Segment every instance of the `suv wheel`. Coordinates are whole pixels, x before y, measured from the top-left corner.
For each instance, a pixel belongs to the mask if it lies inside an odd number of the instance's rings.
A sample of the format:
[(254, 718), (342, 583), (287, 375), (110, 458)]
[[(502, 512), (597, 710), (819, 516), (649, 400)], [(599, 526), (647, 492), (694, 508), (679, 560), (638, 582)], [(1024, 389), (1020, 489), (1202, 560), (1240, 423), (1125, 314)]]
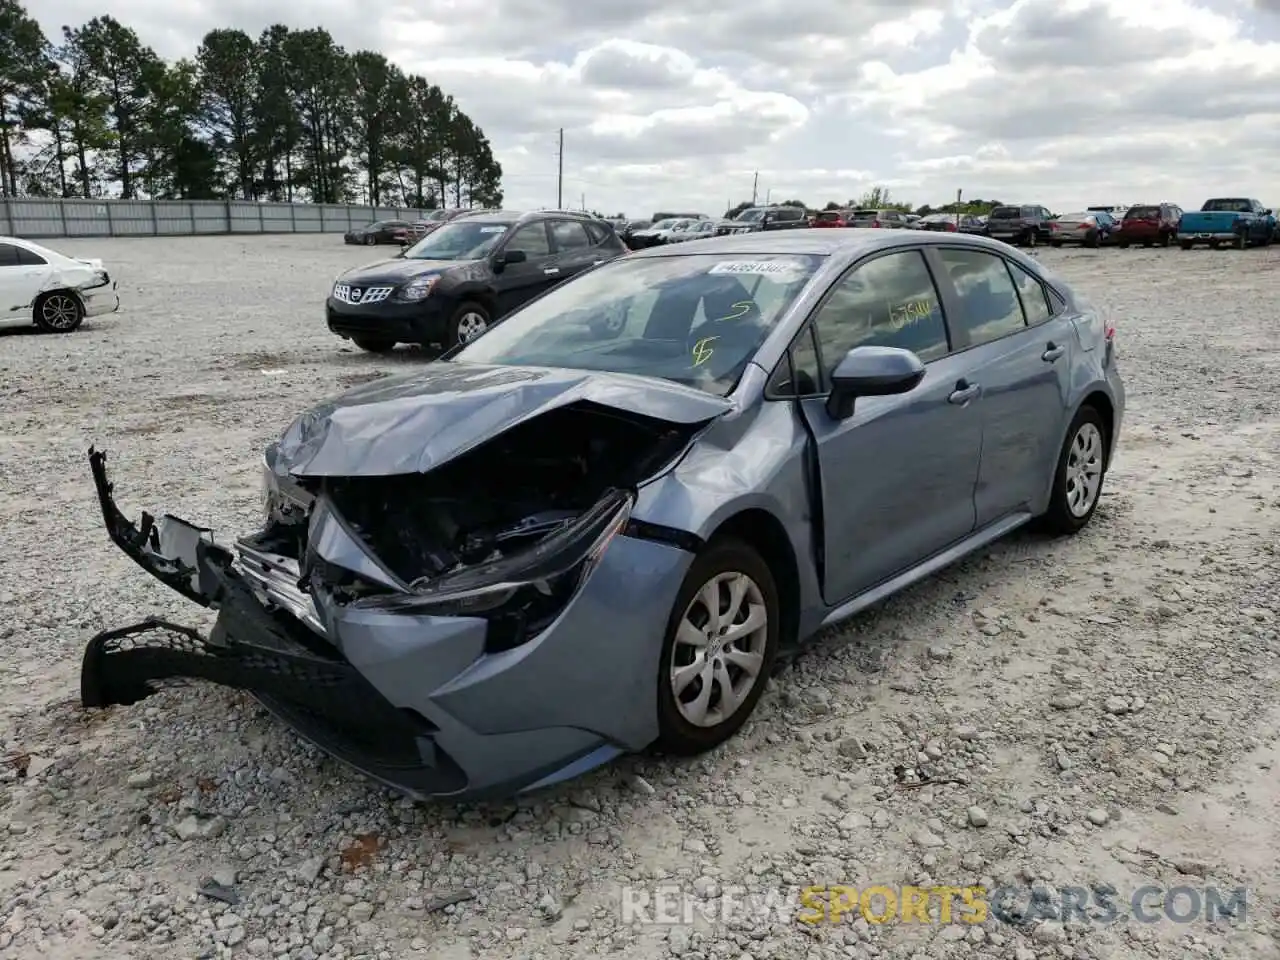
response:
[(1027, 247), (1036, 247), (1038, 243), (1038, 228), (1032, 226), (1026, 234), (1024, 242)]

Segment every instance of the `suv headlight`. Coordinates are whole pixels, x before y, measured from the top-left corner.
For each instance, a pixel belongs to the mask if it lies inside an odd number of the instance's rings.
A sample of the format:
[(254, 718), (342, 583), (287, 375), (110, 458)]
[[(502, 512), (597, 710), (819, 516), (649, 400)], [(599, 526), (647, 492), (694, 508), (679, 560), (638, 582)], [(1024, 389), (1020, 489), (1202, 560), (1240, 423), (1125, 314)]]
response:
[(413, 301), (420, 300), (426, 297), (438, 282), (439, 276), (430, 276), (413, 280), (404, 286), (397, 297), (402, 300)]

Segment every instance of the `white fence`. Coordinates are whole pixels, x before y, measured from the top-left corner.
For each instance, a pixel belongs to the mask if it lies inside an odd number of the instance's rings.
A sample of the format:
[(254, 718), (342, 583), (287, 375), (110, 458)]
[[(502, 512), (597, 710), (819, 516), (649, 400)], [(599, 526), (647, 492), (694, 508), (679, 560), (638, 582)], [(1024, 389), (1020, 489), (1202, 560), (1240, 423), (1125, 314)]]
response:
[(0, 199), (0, 235), (32, 239), (68, 237), (127, 237), (275, 233), (337, 233), (381, 219), (418, 219), (423, 211), (412, 209), (329, 204), (274, 203), (237, 200), (223, 201), (172, 201), (65, 199)]

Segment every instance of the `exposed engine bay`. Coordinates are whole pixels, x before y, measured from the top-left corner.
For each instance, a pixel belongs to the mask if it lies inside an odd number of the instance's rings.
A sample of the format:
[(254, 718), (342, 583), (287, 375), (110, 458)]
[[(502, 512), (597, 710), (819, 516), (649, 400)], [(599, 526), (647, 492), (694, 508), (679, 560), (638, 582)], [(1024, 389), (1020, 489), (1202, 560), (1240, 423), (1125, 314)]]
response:
[[(426, 474), (362, 477), (303, 479), (298, 482), (316, 502), (326, 501), (378, 561), (411, 591), (421, 589), (442, 576), (515, 555), (565, 530), (611, 491), (632, 489), (672, 460), (685, 447), (694, 429), (582, 402), (562, 407), (524, 422)], [(247, 546), (300, 560), (304, 576), (310, 573), (344, 592), (344, 600), (388, 591), (346, 571), (333, 570), (306, 549), (306, 528), (310, 511), (278, 509), (267, 528), (244, 542)]]

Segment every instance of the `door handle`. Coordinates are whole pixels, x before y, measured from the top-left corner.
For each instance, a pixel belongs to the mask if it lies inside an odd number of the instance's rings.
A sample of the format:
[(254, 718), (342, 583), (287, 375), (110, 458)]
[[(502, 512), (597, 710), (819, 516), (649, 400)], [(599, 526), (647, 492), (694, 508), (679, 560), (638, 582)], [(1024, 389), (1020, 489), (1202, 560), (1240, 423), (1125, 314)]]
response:
[(549, 276), (559, 275), (559, 268), (553, 267), (543, 269), (544, 275)]
[(1063, 356), (1066, 351), (1065, 348), (1050, 342), (1042, 356), (1043, 360), (1051, 363)]
[(957, 405), (965, 405), (980, 393), (980, 385), (976, 384), (971, 384), (964, 380), (960, 380), (956, 385), (955, 389), (948, 397), (948, 402)]

